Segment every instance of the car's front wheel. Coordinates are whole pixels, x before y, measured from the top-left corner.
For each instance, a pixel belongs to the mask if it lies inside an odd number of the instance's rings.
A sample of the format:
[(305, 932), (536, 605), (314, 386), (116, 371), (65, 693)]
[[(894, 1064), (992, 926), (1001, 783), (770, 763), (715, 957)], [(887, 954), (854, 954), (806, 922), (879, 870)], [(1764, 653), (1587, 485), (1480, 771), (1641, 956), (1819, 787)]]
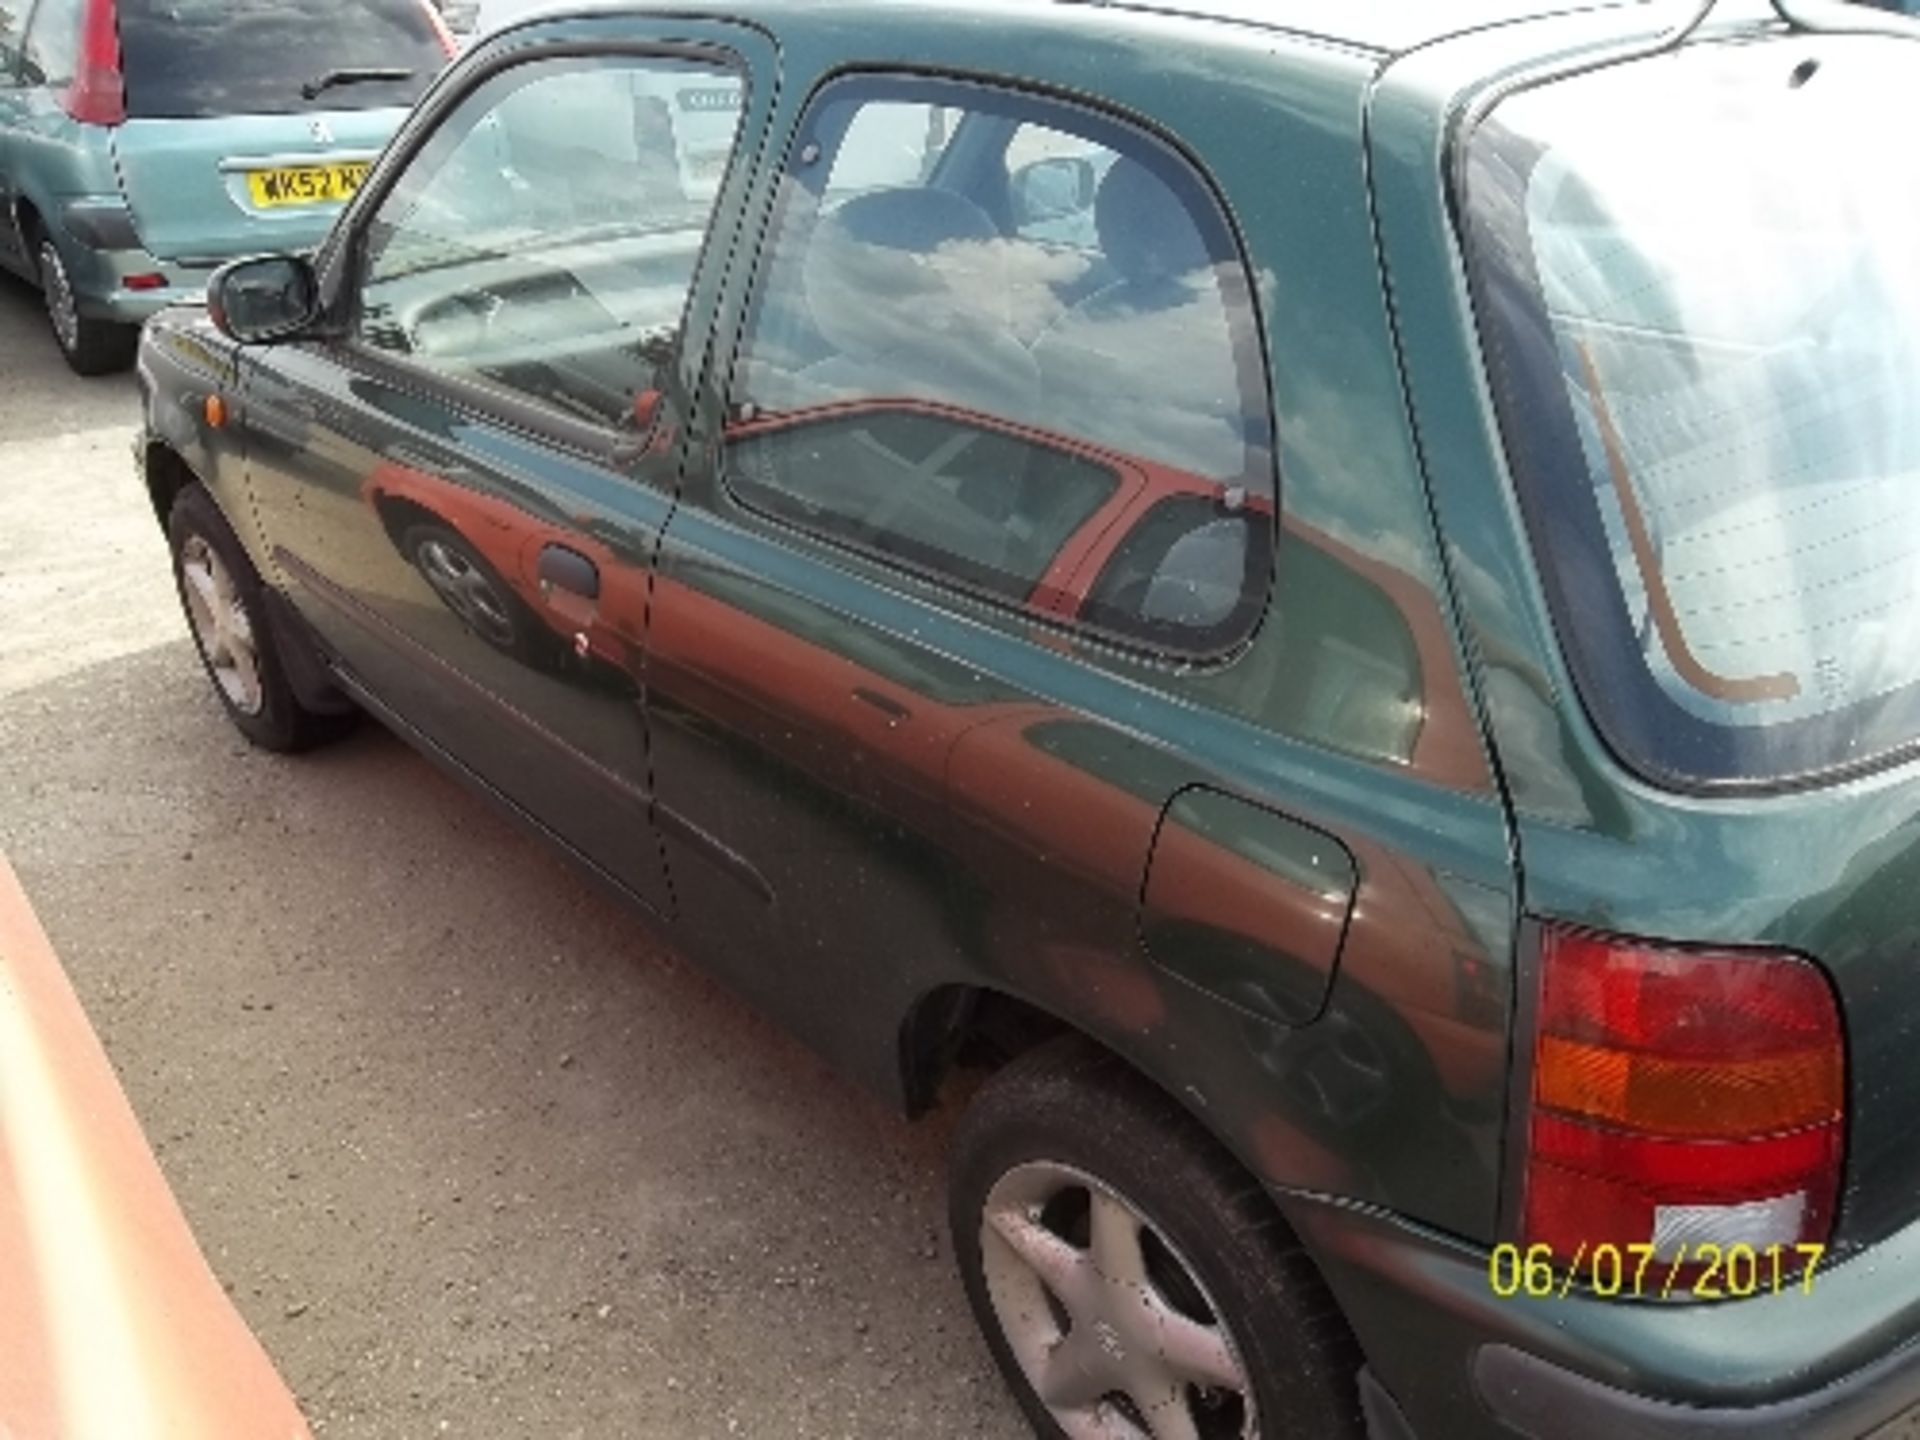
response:
[(51, 236), (40, 237), (37, 259), (43, 301), (54, 337), (69, 367), (82, 376), (96, 376), (123, 370), (133, 362), (139, 334), (137, 327), (82, 316), (68, 264)]
[(996, 1359), (1037, 1434), (1047, 1440), (1334, 1440), (1360, 1435), (1356, 1347), (1319, 1274), (1250, 1177), (1164, 1095), (1116, 1059), (1079, 1040), (1065, 1040), (1033, 1052), (997, 1075), (975, 1098), (955, 1137), (950, 1200), (954, 1242), (969, 1300)]
[(193, 483), (180, 492), (169, 514), (168, 529), (176, 586), (197, 649), (218, 697), (232, 722), (253, 744), (270, 751), (291, 752), (305, 749), (341, 733), (349, 717), (312, 711), (303, 706), (287, 681), (286, 668), (266, 613), (262, 580), (219, 508), (203, 487)]

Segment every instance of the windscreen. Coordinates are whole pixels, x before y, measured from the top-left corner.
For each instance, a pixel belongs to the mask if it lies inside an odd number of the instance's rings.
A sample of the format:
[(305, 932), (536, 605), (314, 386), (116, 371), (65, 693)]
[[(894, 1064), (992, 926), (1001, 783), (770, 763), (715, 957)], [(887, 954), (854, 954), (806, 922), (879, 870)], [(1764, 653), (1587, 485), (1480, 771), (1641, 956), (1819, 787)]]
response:
[(1885, 757), (1920, 736), (1920, 170), (1901, 157), (1920, 74), (1920, 48), (1908, 42), (1828, 36), (1732, 45), (1703, 44), (1520, 92), (1501, 103), (1472, 139), (1468, 181), (1471, 242), (1501, 417), (1528, 521), (1587, 708), (1616, 750), (1653, 776), (1698, 783), (1796, 780)]
[[(126, 0), (120, 0), (119, 20), (129, 115), (134, 118), (188, 118), (411, 106), (449, 58), (424, 0)], [(347, 78), (353, 71), (407, 72), (405, 78)]]

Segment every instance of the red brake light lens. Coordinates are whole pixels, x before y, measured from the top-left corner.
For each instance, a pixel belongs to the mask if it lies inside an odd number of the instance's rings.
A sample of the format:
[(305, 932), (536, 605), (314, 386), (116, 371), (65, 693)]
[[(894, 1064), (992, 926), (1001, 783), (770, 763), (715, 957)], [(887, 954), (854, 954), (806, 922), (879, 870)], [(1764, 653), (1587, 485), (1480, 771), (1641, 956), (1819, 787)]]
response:
[(63, 106), (69, 116), (82, 123), (111, 126), (123, 123), (126, 118), (125, 88), (117, 16), (117, 0), (86, 0), (81, 29), (79, 53), (73, 80), (64, 97)]
[(1845, 1097), (1844, 1042), (1835, 998), (1823, 972), (1802, 957), (1772, 951), (1686, 950), (1550, 926), (1544, 932), (1523, 1224), (1525, 1243), (1546, 1243), (1566, 1262), (1603, 1245), (1653, 1244), (1663, 1260), (1678, 1260), (1680, 1245), (1744, 1243), (1756, 1247), (1824, 1241), (1831, 1228), (1842, 1172)]

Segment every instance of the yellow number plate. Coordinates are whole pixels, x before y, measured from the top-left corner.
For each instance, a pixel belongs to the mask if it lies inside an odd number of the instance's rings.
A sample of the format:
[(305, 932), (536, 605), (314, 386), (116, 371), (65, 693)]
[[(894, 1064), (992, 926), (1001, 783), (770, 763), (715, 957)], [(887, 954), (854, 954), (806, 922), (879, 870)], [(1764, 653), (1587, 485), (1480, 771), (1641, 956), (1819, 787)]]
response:
[(247, 179), (253, 204), (261, 208), (343, 202), (351, 197), (364, 181), (370, 167), (365, 163), (343, 163), (306, 167), (285, 168), (248, 172)]

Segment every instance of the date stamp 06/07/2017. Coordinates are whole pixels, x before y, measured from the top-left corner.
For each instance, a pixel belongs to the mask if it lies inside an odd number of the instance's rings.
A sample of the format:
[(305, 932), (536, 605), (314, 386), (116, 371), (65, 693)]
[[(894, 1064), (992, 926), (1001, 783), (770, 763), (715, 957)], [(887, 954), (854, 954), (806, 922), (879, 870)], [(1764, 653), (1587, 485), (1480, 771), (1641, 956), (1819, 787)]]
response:
[(1715, 1300), (1795, 1292), (1810, 1294), (1826, 1247), (1820, 1244), (1718, 1244), (1702, 1242), (1664, 1254), (1652, 1243), (1582, 1245), (1569, 1261), (1547, 1245), (1497, 1244), (1489, 1255), (1488, 1276), (1491, 1293), (1501, 1298), (1565, 1299), (1576, 1293), (1603, 1298)]

